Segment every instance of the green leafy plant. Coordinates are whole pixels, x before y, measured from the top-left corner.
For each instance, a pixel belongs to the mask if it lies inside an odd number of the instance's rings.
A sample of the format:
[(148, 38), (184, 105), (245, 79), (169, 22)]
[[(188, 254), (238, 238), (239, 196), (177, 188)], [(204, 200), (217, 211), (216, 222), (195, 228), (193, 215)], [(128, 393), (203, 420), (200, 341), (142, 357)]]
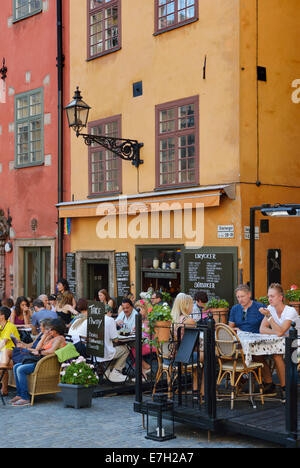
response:
[(161, 292), (162, 296), (162, 300), (163, 302), (167, 302), (170, 306), (172, 299), (171, 294), (167, 292)]
[(263, 296), (259, 298), (258, 301), (259, 302), (266, 306), (270, 305), (269, 304), (269, 300), (267, 296)]
[(172, 321), (171, 311), (170, 307), (166, 304), (162, 305), (157, 305), (153, 306), (152, 311), (148, 313), (147, 317), (148, 323), (148, 328), (146, 331), (149, 335), (146, 341), (149, 345), (154, 347), (158, 347), (159, 343), (157, 338), (155, 336), (155, 328), (157, 322), (166, 321)]
[(296, 302), (300, 301), (300, 289), (295, 289), (291, 290), (287, 290), (285, 293), (285, 298), (290, 302)]
[(224, 299), (211, 298), (207, 303), (205, 307), (205, 310), (212, 309), (229, 308), (229, 303)]
[(99, 380), (98, 376), (94, 373), (94, 366), (87, 364), (85, 359), (81, 355), (78, 359), (74, 360), (69, 363), (62, 364), (61, 377), (61, 383), (65, 384), (78, 385), (82, 385), (86, 387), (93, 385), (97, 385)]

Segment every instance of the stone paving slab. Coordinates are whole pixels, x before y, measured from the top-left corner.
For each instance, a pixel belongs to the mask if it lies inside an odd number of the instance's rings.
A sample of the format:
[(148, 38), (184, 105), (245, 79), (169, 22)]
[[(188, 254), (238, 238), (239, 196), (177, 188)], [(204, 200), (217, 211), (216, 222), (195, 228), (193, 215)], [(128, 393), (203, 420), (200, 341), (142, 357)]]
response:
[[(228, 434), (212, 434), (211, 443), (207, 442), (207, 433), (192, 427), (181, 424), (175, 424), (176, 439), (164, 443), (160, 443), (145, 439), (146, 432), (142, 426), (142, 416), (133, 411), (134, 395), (128, 395), (94, 398), (92, 408), (75, 409), (71, 408), (64, 408), (62, 398), (58, 395), (38, 396), (33, 407), (17, 408), (7, 404), (3, 407), (0, 400), (0, 425), (5, 428), (5, 443), (3, 438), (0, 439), (0, 448), (114, 448), (154, 448), (158, 449), (173, 448), (246, 448), (279, 447), (274, 444), (238, 435)], [(14, 394), (6, 398), (7, 402)]]

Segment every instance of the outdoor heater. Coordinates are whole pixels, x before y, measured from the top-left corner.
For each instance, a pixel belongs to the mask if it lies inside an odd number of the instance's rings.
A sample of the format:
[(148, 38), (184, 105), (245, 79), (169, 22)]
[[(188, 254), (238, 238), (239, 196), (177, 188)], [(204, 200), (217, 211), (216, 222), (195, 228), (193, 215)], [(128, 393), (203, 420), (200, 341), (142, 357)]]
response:
[(172, 400), (168, 400), (168, 394), (153, 394), (153, 400), (147, 402), (147, 434), (144, 438), (161, 442), (169, 440), (176, 438), (174, 430), (174, 404)]
[(82, 129), (87, 127), (88, 118), (91, 107), (83, 101), (79, 87), (77, 87), (73, 99), (65, 108), (67, 115), (69, 127), (75, 131), (77, 137), (82, 136), (86, 145), (91, 146), (94, 142), (112, 152), (122, 159), (127, 161), (131, 161), (134, 166), (138, 168), (143, 162), (140, 158), (140, 148), (143, 147), (143, 143), (140, 143), (136, 140), (127, 139), (98, 135), (80, 133)]

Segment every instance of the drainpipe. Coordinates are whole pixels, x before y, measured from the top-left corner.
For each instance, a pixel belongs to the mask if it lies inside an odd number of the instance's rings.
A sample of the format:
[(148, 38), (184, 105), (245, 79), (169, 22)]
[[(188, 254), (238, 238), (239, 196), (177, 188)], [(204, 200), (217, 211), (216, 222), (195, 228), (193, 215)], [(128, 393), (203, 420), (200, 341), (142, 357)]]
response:
[[(62, 17), (62, 0), (57, 0), (57, 68), (58, 90), (58, 203), (63, 202), (63, 76), (64, 58), (63, 54)], [(58, 219), (57, 224), (58, 228), (57, 245), (57, 280), (63, 276), (63, 219), (60, 219), (58, 214)]]

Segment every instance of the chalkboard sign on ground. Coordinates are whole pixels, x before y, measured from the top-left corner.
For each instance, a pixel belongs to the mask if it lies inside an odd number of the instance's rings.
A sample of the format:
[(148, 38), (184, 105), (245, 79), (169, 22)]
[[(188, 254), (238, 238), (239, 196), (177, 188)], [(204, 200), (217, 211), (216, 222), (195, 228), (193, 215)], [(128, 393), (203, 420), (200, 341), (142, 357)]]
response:
[(217, 298), (226, 299), (232, 307), (234, 300), (234, 284), (235, 280), (234, 275), (234, 254), (221, 252), (212, 247), (208, 250), (200, 249), (197, 251), (184, 251), (184, 292), (192, 296), (198, 291), (205, 291), (209, 299), (213, 297)]
[(66, 278), (68, 282), (70, 289), (70, 290), (75, 296), (76, 292), (76, 276), (75, 257), (75, 253), (66, 253)]
[(130, 292), (130, 279), (129, 260), (129, 256), (128, 252), (119, 252), (115, 254), (116, 277), (117, 283), (117, 296), (122, 298)]
[(104, 357), (104, 343), (105, 311), (105, 306), (103, 302), (88, 301), (88, 312), (87, 335), (87, 354), (98, 357)]

